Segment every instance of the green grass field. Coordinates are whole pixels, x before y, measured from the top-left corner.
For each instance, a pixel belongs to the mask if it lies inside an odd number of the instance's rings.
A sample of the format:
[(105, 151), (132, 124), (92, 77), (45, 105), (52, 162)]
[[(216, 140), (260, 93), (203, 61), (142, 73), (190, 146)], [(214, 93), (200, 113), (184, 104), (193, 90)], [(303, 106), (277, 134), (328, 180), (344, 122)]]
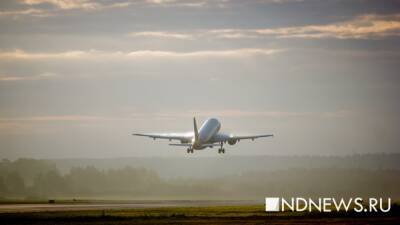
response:
[(77, 211), (38, 212), (20, 213), (4, 213), (0, 214), (0, 221), (4, 224), (107, 224), (400, 224), (400, 220), (398, 207), (388, 214), (354, 213), (349, 212), (329, 213), (282, 212), (276, 213), (265, 213), (263, 205), (255, 206), (224, 206), (202, 207), (153, 208), (121, 210), (99, 210)]

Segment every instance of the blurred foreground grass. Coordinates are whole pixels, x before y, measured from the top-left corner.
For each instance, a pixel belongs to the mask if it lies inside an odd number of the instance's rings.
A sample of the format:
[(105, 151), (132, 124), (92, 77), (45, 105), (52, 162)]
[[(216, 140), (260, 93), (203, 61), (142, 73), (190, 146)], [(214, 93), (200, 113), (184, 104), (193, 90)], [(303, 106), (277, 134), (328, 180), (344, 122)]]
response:
[(397, 205), (392, 212), (387, 214), (379, 213), (365, 213), (343, 212), (326, 213), (306, 212), (286, 212), (270, 213), (264, 212), (264, 205), (255, 205), (253, 206), (220, 206), (198, 207), (169, 207), (159, 208), (125, 209), (95, 210), (73, 211), (62, 211), (50, 212), (46, 211), (38, 212), (10, 213), (0, 213), (0, 220), (5, 224), (105, 224), (267, 224), (361, 224), (400, 224), (400, 219)]

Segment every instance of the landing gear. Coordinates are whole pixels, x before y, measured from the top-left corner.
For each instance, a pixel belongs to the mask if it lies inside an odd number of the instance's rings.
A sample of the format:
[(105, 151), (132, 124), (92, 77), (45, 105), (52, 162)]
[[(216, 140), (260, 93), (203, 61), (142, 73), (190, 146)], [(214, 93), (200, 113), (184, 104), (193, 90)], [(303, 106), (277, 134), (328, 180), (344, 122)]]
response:
[(223, 153), (224, 154), (225, 153), (225, 149), (223, 147), (223, 142), (222, 141), (220, 146), (221, 146), (218, 150), (219, 155), (220, 154)]
[(194, 152), (193, 148), (188, 148), (187, 151), (187, 153), (194, 153)]

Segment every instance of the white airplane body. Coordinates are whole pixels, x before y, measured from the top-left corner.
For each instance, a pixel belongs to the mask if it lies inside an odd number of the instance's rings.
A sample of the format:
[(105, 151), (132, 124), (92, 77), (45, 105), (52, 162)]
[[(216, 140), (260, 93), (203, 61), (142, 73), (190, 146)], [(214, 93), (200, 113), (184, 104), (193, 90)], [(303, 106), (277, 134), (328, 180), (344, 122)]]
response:
[(201, 150), (207, 148), (207, 147), (212, 148), (215, 146), (219, 146), (218, 153), (225, 153), (225, 149), (223, 148), (223, 144), (227, 143), (232, 146), (241, 140), (245, 139), (249, 139), (253, 140), (257, 138), (267, 137), (271, 137), (274, 135), (270, 134), (256, 135), (240, 136), (229, 134), (220, 133), (221, 124), (217, 119), (213, 118), (207, 119), (199, 129), (197, 129), (197, 124), (195, 118), (193, 118), (194, 133), (180, 133), (158, 134), (148, 134), (134, 133), (133, 135), (139, 136), (143, 136), (153, 138), (154, 140), (159, 139), (177, 140), (181, 142), (179, 143), (168, 144), (174, 146), (182, 146), (187, 147), (187, 152), (192, 153), (196, 150)]

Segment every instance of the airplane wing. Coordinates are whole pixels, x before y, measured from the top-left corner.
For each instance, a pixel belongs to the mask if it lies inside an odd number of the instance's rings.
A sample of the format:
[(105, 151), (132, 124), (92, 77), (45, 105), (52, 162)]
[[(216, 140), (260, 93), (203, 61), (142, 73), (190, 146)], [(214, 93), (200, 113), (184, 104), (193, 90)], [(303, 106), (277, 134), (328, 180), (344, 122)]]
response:
[(191, 133), (165, 133), (159, 134), (155, 133), (153, 134), (149, 134), (135, 133), (131, 135), (147, 137), (151, 138), (155, 140), (158, 139), (177, 140), (185, 142), (189, 142), (192, 140), (193, 136), (193, 134)]
[(214, 137), (213, 142), (220, 142), (233, 141), (237, 141), (246, 139), (250, 139), (253, 140), (258, 138), (269, 137), (273, 137), (273, 134), (252, 135), (234, 135), (222, 134), (218, 134)]
[(189, 143), (178, 143), (176, 144), (168, 144), (171, 146), (179, 146), (190, 147), (193, 145)]
[(253, 140), (259, 138), (268, 137), (272, 137), (275, 135), (271, 134), (266, 134), (262, 135), (256, 135), (240, 136), (232, 135), (228, 138), (231, 140), (238, 140), (249, 139)]

